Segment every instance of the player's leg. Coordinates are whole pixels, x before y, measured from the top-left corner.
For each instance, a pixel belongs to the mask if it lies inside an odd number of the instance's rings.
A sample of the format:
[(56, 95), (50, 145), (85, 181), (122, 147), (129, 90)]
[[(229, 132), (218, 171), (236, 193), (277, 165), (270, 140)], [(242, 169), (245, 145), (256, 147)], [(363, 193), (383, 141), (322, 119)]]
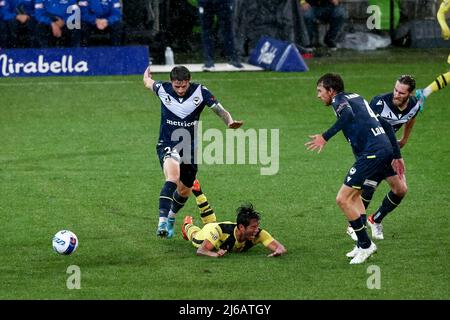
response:
[(384, 239), (383, 229), (381, 223), (383, 219), (399, 205), (405, 196), (407, 192), (407, 186), (404, 176), (401, 180), (398, 175), (394, 175), (386, 178), (386, 180), (391, 187), (391, 191), (389, 191), (383, 200), (381, 206), (373, 214), (368, 217), (368, 224), (372, 230), (372, 237), (378, 239)]
[(168, 215), (172, 205), (173, 199), (172, 201), (173, 194), (177, 187), (177, 183), (175, 183), (179, 180), (180, 170), (179, 163), (175, 160), (171, 158), (166, 158), (164, 161), (163, 168), (166, 180), (161, 190), (159, 198), (159, 221), (157, 231), (157, 236), (162, 237), (168, 237), (168, 231), (167, 227), (168, 221)]
[(201, 244), (201, 240), (199, 244), (198, 239), (194, 241), (194, 237), (198, 238), (197, 237), (197, 234), (200, 234), (201, 229), (193, 224), (193, 217), (191, 216), (186, 216), (184, 219), (183, 224), (181, 229), (182, 231), (183, 238), (188, 241), (192, 241), (192, 244), (196, 247), (197, 247)]
[(189, 198), (197, 170), (197, 166), (195, 165), (181, 163), (180, 168), (180, 177), (177, 189), (175, 191), (173, 194), (173, 200), (172, 205), (170, 211), (168, 215), (168, 238), (172, 238), (174, 234), (174, 230), (175, 220), (176, 214), (182, 209)]
[(204, 224), (215, 222), (216, 222), (216, 216), (214, 211), (210, 205), (205, 194), (203, 192), (200, 185), (199, 181), (196, 179), (193, 186), (192, 191), (194, 195), (196, 198), (196, 202), (199, 209), (202, 222)]
[[(363, 203), (366, 211), (369, 206), (378, 185), (383, 179), (378, 177), (376, 178), (370, 179), (366, 179), (365, 184), (362, 189), (361, 199)], [(353, 239), (351, 240), (357, 241), (356, 235), (353, 229), (349, 224), (347, 227), (346, 233)], [(367, 225), (367, 217), (366, 212), (362, 213), (361, 214), (361, 218), (363, 222), (364, 225)]]
[[(448, 72), (440, 75), (431, 83), (424, 89), (420, 89), (416, 90), (416, 96), (419, 101), (421, 108), (422, 109), (426, 99), (431, 93), (436, 92), (446, 87), (450, 82), (450, 71)], [(450, 62), (450, 54), (449, 56), (449, 64)]]

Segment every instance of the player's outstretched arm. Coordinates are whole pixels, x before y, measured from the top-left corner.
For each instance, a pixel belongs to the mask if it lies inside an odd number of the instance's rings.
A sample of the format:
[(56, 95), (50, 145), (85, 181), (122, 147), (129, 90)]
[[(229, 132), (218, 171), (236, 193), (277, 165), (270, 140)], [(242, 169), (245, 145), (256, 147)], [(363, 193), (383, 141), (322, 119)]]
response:
[(197, 250), (197, 255), (201, 256), (218, 257), (222, 257), (228, 251), (226, 250), (220, 249), (216, 252), (212, 251), (216, 248), (214, 246), (209, 240), (205, 239), (202, 243), (202, 244)]
[(275, 257), (280, 256), (286, 253), (287, 251), (283, 245), (279, 242), (277, 240), (273, 240), (267, 247), (268, 248), (273, 252), (267, 256), (270, 257)]
[(212, 107), (211, 108), (224, 122), (227, 126), (227, 127), (232, 129), (236, 129), (242, 126), (244, 122), (240, 120), (233, 120), (230, 113), (226, 110), (223, 107), (220, 103), (218, 103)]
[(153, 85), (155, 82), (151, 77), (150, 65), (145, 71), (143, 77), (144, 86), (149, 89), (153, 89)]

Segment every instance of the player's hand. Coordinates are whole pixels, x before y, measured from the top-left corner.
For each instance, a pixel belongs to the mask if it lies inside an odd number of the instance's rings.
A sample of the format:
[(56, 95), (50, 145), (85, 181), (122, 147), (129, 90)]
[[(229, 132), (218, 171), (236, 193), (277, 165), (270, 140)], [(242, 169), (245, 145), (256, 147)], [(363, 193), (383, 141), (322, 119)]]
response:
[(52, 22), (51, 27), (53, 36), (57, 38), (60, 38), (62, 36), (62, 32), (61, 29), (56, 22)]
[(217, 252), (217, 257), (221, 257), (225, 255), (227, 252), (227, 250), (221, 249), (220, 248)]
[(228, 128), (235, 129), (240, 128), (244, 123), (243, 121), (239, 120), (234, 120), (231, 122), (227, 124)]
[(320, 133), (315, 135), (312, 135), (308, 136), (312, 139), (304, 145), (307, 147), (307, 150), (313, 151), (317, 149), (318, 149), (318, 153), (320, 153), (327, 142)]
[(280, 244), (279, 244), (276, 249), (276, 250), (272, 252), (272, 253), (267, 256), (269, 257), (275, 257), (283, 255), (285, 252), (286, 254), (286, 249)]
[(400, 159), (394, 159), (391, 164), (392, 166), (392, 167), (399, 177), (400, 179), (404, 179), (405, 169), (406, 171), (404, 161), (401, 157)]

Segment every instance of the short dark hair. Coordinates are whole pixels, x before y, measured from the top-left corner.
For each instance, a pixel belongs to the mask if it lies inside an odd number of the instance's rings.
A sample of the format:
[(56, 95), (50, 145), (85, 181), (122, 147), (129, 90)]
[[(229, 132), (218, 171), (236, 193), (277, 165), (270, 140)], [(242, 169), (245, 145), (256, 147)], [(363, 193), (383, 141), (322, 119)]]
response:
[(400, 83), (406, 85), (410, 86), (409, 87), (408, 91), (411, 93), (415, 88), (416, 86), (416, 82), (414, 78), (410, 75), (402, 75), (396, 80)]
[(189, 69), (183, 66), (176, 66), (171, 70), (170, 75), (170, 80), (173, 81), (190, 81), (191, 79), (191, 75)]
[(256, 211), (254, 209), (252, 204), (248, 203), (249, 204), (244, 204), (240, 206), (237, 210), (237, 225), (241, 224), (245, 227), (249, 226), (251, 221), (251, 220), (256, 219), (258, 222), (260, 219), (260, 214)]
[(320, 85), (324, 87), (327, 91), (328, 90), (332, 89), (339, 93), (344, 91), (344, 83), (340, 75), (338, 74), (328, 73), (324, 75), (317, 81), (317, 83), (318, 87)]

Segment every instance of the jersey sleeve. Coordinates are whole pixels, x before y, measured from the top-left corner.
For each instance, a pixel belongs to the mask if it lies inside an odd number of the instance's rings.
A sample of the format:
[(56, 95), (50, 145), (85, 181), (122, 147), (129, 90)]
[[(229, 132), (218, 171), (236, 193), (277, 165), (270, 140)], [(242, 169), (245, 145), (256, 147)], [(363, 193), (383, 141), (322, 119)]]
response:
[(370, 101), (369, 105), (372, 110), (373, 110), (376, 115), (380, 115), (383, 109), (383, 100), (380, 96), (376, 96)]
[(266, 230), (261, 229), (254, 241), (255, 244), (261, 243), (266, 247), (275, 240), (274, 239)]
[(201, 91), (204, 99), (204, 103), (209, 107), (212, 107), (219, 103), (219, 102), (216, 98), (206, 87), (202, 85), (201, 87)]
[(327, 141), (329, 140), (349, 123), (354, 119), (354, 114), (352, 108), (348, 102), (345, 98), (341, 96), (337, 96), (335, 100), (332, 105), (338, 119), (333, 126), (326, 131), (322, 134), (323, 138)]
[(152, 87), (152, 91), (157, 95), (158, 95), (158, 93), (163, 83), (160, 81), (155, 81)]

